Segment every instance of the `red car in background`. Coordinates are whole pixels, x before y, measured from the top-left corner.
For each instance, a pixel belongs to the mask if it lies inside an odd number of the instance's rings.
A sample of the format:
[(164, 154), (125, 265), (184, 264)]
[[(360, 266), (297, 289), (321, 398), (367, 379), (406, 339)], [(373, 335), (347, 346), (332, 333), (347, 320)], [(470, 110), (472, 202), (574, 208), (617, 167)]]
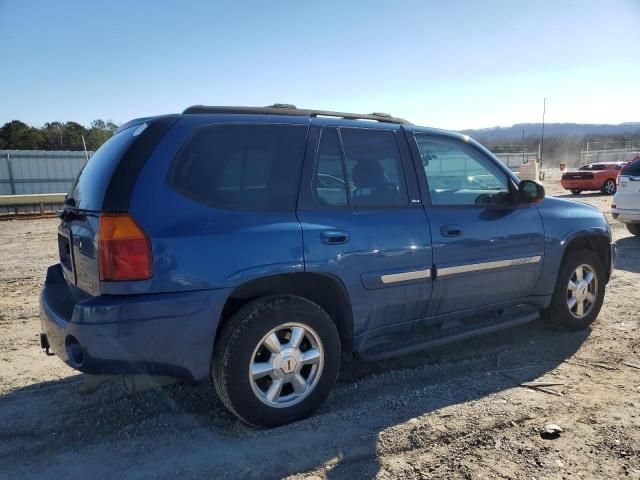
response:
[(625, 162), (603, 162), (599, 163), (594, 163), (582, 166), (577, 171), (564, 173), (561, 180), (561, 185), (575, 195), (579, 194), (583, 191), (589, 191), (600, 190), (603, 194), (612, 195), (616, 193), (617, 183), (617, 178)]

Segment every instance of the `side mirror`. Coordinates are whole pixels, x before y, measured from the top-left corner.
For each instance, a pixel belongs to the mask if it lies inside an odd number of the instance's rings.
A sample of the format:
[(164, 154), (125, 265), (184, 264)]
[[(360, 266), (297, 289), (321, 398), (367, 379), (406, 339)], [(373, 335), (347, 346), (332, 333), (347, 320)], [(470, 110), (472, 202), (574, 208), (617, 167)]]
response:
[(521, 180), (518, 186), (518, 194), (520, 203), (536, 203), (542, 201), (545, 197), (545, 190), (543, 185), (535, 181), (529, 180)]

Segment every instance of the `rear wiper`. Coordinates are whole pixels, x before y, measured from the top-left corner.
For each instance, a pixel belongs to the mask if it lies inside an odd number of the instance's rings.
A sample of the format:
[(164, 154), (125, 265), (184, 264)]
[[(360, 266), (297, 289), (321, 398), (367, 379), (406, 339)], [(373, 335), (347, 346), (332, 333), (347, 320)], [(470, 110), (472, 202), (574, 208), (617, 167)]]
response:
[(86, 218), (86, 214), (84, 213), (80, 213), (74, 210), (69, 208), (65, 208), (64, 210), (56, 212), (61, 220), (65, 221), (69, 221), (75, 219), (82, 219)]

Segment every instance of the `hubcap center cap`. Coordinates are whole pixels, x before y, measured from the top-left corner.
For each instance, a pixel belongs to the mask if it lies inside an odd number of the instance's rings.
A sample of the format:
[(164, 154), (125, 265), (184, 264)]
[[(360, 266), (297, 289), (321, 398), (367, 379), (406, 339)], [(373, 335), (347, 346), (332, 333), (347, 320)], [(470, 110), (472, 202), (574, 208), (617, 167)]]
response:
[(295, 373), (300, 369), (302, 357), (300, 350), (292, 348), (285, 348), (275, 356), (273, 361), (274, 373), (279, 374), (279, 376), (286, 376)]
[(585, 281), (580, 281), (577, 286), (576, 291), (576, 300), (581, 301), (582, 301), (586, 298), (588, 291), (588, 283)]

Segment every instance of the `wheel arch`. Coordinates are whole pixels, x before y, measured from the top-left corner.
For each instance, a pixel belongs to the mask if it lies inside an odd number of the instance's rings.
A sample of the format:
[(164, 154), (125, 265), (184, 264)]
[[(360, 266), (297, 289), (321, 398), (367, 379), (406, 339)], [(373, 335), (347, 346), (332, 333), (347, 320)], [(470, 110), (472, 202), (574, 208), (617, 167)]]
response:
[(561, 266), (569, 252), (584, 249), (593, 251), (603, 262), (605, 269), (605, 283), (607, 283), (610, 277), (612, 268), (612, 258), (610, 252), (610, 238), (607, 232), (597, 230), (574, 233), (563, 242), (565, 246), (560, 264)]
[(610, 248), (610, 237), (606, 227), (592, 227), (571, 232), (562, 239), (554, 242), (549, 242), (545, 248), (545, 255), (541, 277), (534, 291), (534, 295), (551, 295), (555, 290), (557, 283), (558, 275), (567, 255), (571, 252), (582, 249), (587, 249), (594, 252), (602, 261), (605, 271), (605, 276), (604, 283), (608, 283), (612, 268), (612, 258)]
[(271, 275), (254, 279), (235, 287), (228, 297), (222, 310), (216, 333), (216, 337), (225, 323), (243, 306), (254, 299), (270, 295), (284, 294), (300, 296), (314, 302), (324, 309), (334, 322), (339, 333), (343, 351), (351, 353), (353, 349), (353, 311), (346, 288), (338, 278), (330, 274), (306, 272), (295, 272)]

